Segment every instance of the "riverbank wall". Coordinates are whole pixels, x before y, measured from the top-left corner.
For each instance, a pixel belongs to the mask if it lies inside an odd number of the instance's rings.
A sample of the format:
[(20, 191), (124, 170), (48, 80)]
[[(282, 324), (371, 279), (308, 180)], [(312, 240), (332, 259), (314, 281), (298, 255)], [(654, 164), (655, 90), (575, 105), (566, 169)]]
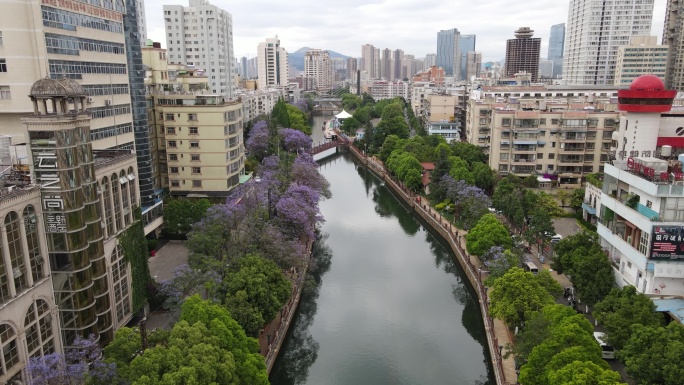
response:
[(303, 267), (300, 271), (295, 270), (294, 275), (292, 293), (291, 297), (281, 310), (279, 315), (264, 328), (259, 337), (260, 342), (267, 337), (267, 343), (265, 355), (265, 360), (267, 371), (269, 376), (280, 351), (297, 309), (299, 305), (308, 268), (309, 261), (311, 260), (312, 254), (313, 240), (307, 240), (306, 245), (306, 252)]
[(517, 384), (517, 375), (512, 357), (504, 360), (502, 356), (502, 348), (513, 340), (508, 327), (500, 320), (494, 319), (489, 316), (489, 308), (487, 296), (487, 289), (483, 282), (484, 277), (477, 258), (469, 255), (465, 249), (465, 231), (461, 230), (454, 226), (418, 195), (407, 189), (403, 184), (392, 177), (379, 160), (367, 156), (353, 146), (346, 146), (357, 161), (361, 163), (383, 180), (390, 187), (394, 194), (408, 206), (448, 243), (458, 262), (464, 271), (477, 296), (484, 324), (492, 366), (497, 385)]

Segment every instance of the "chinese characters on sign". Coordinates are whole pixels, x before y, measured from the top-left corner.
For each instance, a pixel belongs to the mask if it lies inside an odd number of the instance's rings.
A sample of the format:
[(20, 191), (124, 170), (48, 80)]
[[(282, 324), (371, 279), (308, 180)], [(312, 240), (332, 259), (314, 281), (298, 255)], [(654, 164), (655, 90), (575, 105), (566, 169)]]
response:
[(34, 165), (37, 181), (41, 186), (41, 195), (42, 205), (44, 213), (47, 233), (63, 233), (67, 232), (66, 220), (64, 214), (59, 211), (64, 211), (64, 201), (60, 193), (60, 180), (57, 165), (57, 158), (55, 150), (43, 150), (38, 153), (34, 160)]
[[(639, 160), (632, 157), (627, 158), (627, 167), (635, 172), (643, 175), (649, 178), (654, 178), (656, 174), (656, 170), (639, 162)], [(669, 172), (659, 172), (658, 175), (660, 180), (668, 181), (669, 177)], [(679, 181), (684, 180), (684, 173), (680, 172), (674, 172), (674, 180)]]
[(650, 259), (684, 260), (684, 226), (654, 226), (651, 243), (651, 248)]

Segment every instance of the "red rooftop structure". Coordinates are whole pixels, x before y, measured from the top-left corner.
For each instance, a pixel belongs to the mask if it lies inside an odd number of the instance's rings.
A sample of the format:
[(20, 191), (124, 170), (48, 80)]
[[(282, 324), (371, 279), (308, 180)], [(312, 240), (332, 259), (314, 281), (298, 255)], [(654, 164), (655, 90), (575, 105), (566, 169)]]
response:
[(648, 74), (640, 76), (633, 81), (628, 89), (618, 91), (618, 109), (621, 111), (651, 113), (658, 113), (671, 111), (673, 100), (677, 92), (676, 90), (666, 90), (663, 81), (657, 76)]

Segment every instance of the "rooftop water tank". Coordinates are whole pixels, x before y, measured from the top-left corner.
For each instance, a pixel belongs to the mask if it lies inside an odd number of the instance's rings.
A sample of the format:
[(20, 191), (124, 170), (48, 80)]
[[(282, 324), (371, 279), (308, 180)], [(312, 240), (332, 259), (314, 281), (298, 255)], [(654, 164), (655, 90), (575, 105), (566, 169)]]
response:
[(682, 162), (684, 165), (684, 154), (680, 154), (679, 156), (678, 154), (678, 161)]
[(672, 154), (672, 146), (668, 145), (663, 145), (661, 148), (661, 157), (670, 157)]

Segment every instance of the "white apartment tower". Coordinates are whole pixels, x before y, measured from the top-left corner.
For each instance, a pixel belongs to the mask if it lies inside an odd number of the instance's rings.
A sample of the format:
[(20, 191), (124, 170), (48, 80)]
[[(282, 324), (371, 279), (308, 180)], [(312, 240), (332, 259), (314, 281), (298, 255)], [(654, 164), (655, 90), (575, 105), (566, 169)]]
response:
[(258, 44), (257, 52), (258, 62), (258, 79), (259, 89), (265, 89), (272, 86), (287, 86), (289, 74), (289, 69), (287, 52), (280, 44), (280, 40), (276, 37), (274, 38), (267, 38), (266, 41)]
[(235, 90), (234, 80), (235, 66), (233, 47), (232, 22), (232, 17), (230, 13), (211, 4), (206, 0), (189, 0), (189, 6), (175, 5), (164, 5), (163, 9), (164, 13), (168, 54), (169, 63), (183, 64), (193, 66), (198, 69), (204, 70), (209, 80), (209, 88), (212, 93), (224, 95), (233, 99)]
[(613, 84), (618, 48), (629, 43), (631, 36), (640, 35), (650, 35), (653, 12), (654, 0), (570, 0), (568, 15), (566, 26), (563, 68), (563, 78), (567, 84), (588, 85), (594, 85)]
[(631, 38), (629, 45), (621, 46), (618, 51), (614, 83), (616, 86), (627, 87), (638, 77), (645, 74), (651, 74), (665, 80), (669, 47), (666, 45), (659, 45), (657, 42), (657, 36), (635, 36)]
[(328, 90), (332, 89), (334, 77), (332, 63), (328, 51), (323, 51), (319, 49), (310, 49), (305, 54), (304, 61), (305, 71), (305, 77), (313, 80), (313, 85), (316, 90)]
[(147, 33), (145, 13), (145, 9), (144, 0), (136, 0), (136, 7), (138, 23), (138, 30), (140, 35), (140, 39), (143, 45), (147, 38)]

